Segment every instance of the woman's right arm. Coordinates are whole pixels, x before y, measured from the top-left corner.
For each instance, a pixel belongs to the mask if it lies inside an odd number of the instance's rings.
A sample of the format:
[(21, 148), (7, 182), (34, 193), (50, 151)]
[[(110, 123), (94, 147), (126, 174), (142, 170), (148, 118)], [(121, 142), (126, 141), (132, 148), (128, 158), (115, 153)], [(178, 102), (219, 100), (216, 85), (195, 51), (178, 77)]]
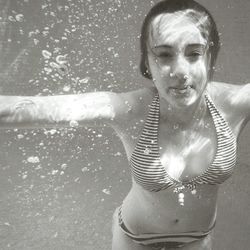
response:
[(126, 109), (126, 100), (123, 99), (123, 95), (111, 92), (91, 92), (91, 93), (72, 95), (46, 96), (0, 96), (0, 128), (29, 128), (60, 127), (69, 127), (84, 126), (88, 125), (93, 126), (101, 126), (110, 123), (114, 123), (121, 118)]

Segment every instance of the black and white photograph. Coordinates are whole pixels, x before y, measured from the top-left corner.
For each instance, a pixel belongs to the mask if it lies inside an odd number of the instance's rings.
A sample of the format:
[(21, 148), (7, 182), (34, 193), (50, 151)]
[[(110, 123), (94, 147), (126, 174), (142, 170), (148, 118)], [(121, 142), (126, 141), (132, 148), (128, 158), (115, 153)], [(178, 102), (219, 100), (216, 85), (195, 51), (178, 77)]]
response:
[(0, 0), (0, 250), (229, 250), (250, 250), (250, 70), (250, 2), (245, 0), (5, 0)]

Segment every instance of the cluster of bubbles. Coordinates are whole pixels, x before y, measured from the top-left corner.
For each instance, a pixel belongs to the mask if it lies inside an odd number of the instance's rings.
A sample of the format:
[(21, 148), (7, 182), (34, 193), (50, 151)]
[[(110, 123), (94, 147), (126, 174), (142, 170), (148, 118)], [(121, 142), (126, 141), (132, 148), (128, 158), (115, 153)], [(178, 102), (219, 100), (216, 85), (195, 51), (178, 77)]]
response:
[[(32, 46), (22, 50), (18, 55), (20, 60), (16, 64), (16, 75), (22, 72), (18, 72), (18, 63), (21, 64), (29, 57), (34, 61), (35, 59), (39, 60), (38, 67), (39, 71), (34, 70), (33, 75), (26, 84), (22, 86), (24, 90), (23, 94), (26, 94), (25, 85), (30, 90), (26, 93), (43, 95), (52, 94), (60, 94), (67, 93), (72, 94), (105, 89), (112, 91), (118, 89), (119, 82), (125, 82), (128, 75), (125, 71), (121, 71), (117, 66), (121, 63), (121, 53), (127, 55), (127, 49), (135, 50), (134, 37), (124, 39), (119, 31), (119, 25), (124, 27), (130, 24), (132, 18), (131, 11), (126, 11), (132, 7), (118, 0), (114, 1), (74, 1), (70, 0), (66, 2), (41, 1), (36, 3), (26, 0), (24, 1), (17, 1), (14, 5), (10, 4), (7, 17), (8, 23), (14, 27), (19, 23), (20, 25), (15, 27), (19, 32), (19, 37), (9, 37), (10, 46), (16, 43), (22, 44), (26, 42), (27, 46)], [(134, 73), (138, 68), (133, 61), (128, 58), (128, 65)], [(133, 7), (138, 15), (142, 15), (138, 10), (137, 1), (133, 1)], [(69, 125), (73, 128), (79, 125), (73, 120)], [(133, 82), (127, 82), (124, 88), (128, 89)], [(32, 58), (34, 49), (37, 53), (38, 58)], [(127, 29), (122, 31), (128, 33), (132, 30)], [(31, 10), (35, 10), (34, 16), (32, 16)], [(29, 42), (23, 38), (22, 37), (28, 38)], [(10, 71), (14, 71), (10, 66)], [(22, 139), (20, 134), (18, 139)]]
[[(87, 229), (83, 226), (78, 213), (79, 207), (85, 207), (88, 202), (92, 201), (96, 205), (99, 203), (108, 202), (113, 196), (113, 186), (109, 183), (112, 177), (104, 175), (106, 167), (102, 163), (102, 156), (111, 151), (115, 158), (118, 165), (121, 157), (125, 156), (121, 152), (111, 148), (111, 141), (101, 130), (92, 128), (86, 128), (80, 136), (75, 129), (69, 128), (66, 129), (48, 129), (28, 131), (24, 130), (14, 130), (15, 144), (10, 141), (4, 145), (1, 145), (2, 152), (12, 152), (16, 151), (17, 157), (20, 161), (19, 166), (14, 165), (16, 156), (13, 156), (13, 161), (9, 160), (5, 165), (2, 165), (2, 175), (8, 177), (8, 183), (14, 188), (14, 192), (8, 199), (7, 203), (11, 207), (11, 211), (15, 214), (19, 211), (19, 216), (25, 221), (34, 220), (49, 224), (47, 229), (51, 239), (61, 238), (63, 233), (59, 226), (58, 213), (62, 214), (59, 216), (63, 218), (70, 212), (65, 212), (61, 213), (65, 207), (72, 213), (70, 218), (78, 215), (78, 217), (74, 220), (79, 231), (77, 233)], [(13, 235), (17, 223), (7, 217), (3, 226), (3, 230)], [(13, 131), (7, 130), (8, 138), (13, 136)], [(66, 147), (71, 146), (72, 141), (74, 144), (74, 148), (69, 149)], [(13, 206), (13, 200), (18, 203), (18, 207)], [(15, 167), (17, 175), (13, 175), (13, 169)], [(91, 146), (82, 146), (82, 142), (86, 143)], [(95, 152), (95, 148), (99, 148), (100, 152)], [(88, 159), (90, 153), (94, 156)], [(123, 176), (117, 175), (118, 180)], [(77, 194), (76, 190), (83, 190)], [(97, 147), (99, 143), (103, 147)], [(89, 222), (84, 222), (90, 226)], [(91, 239), (91, 235), (86, 239)], [(67, 233), (72, 234), (69, 230)], [(96, 155), (100, 156), (96, 159)], [(68, 229), (69, 225), (65, 225)]]
[[(143, 18), (142, 5), (138, 0), (128, 3), (120, 1), (111, 1), (107, 0), (99, 1), (71, 1), (54, 2), (50, 0), (37, 3), (28, 1), (28, 2), (17, 1), (15, 8), (8, 17), (9, 22), (14, 24), (21, 23), (16, 28), (21, 38), (8, 40), (13, 43), (27, 44), (27, 37), (32, 48), (29, 52), (30, 59), (39, 61), (37, 69), (31, 72), (35, 73), (29, 81), (30, 85), (41, 91), (41, 94), (75, 93), (96, 90), (108, 90), (117, 91), (134, 89), (141, 85), (133, 80), (139, 75), (138, 66), (139, 51), (138, 49), (139, 25), (135, 31), (132, 12)], [(36, 17), (31, 15), (27, 10), (33, 10)], [(23, 14), (17, 11), (23, 9)], [(32, 55), (35, 49), (37, 54)], [(152, 0), (148, 5), (152, 5)]]
[[(4, 94), (41, 95), (75, 94), (93, 91), (126, 91), (138, 88), (139, 84), (138, 58), (139, 24), (137, 30), (134, 27), (134, 17), (143, 17), (145, 4), (138, 0), (132, 0), (128, 2), (119, 0), (86, 1), (80, 0), (57, 1), (47, 0), (38, 1), (20, 0), (14, 1), (6, 0), (6, 6), (1, 10), (0, 25), (0, 38), (4, 38), (4, 49), (0, 45), (1, 65), (0, 78), (3, 86), (1, 90)], [(14, 189), (15, 193), (9, 197), (7, 202), (15, 215), (19, 213), (21, 217), (46, 220), (51, 224), (58, 222), (53, 209), (62, 210), (58, 204), (63, 201), (68, 211), (76, 212), (81, 200), (88, 201), (92, 200), (103, 204), (110, 201), (116, 191), (113, 185), (115, 175), (117, 184), (124, 182), (125, 170), (117, 170), (117, 166), (109, 166), (111, 159), (115, 165), (123, 164), (124, 152), (120, 144), (113, 146), (117, 139), (115, 133), (107, 129), (79, 128), (79, 124), (75, 121), (71, 121), (68, 128), (55, 128), (35, 130), (8, 130), (3, 132), (3, 140), (1, 146), (1, 152), (6, 152), (2, 158), (1, 170), (6, 179), (6, 185)], [(49, 230), (52, 238), (58, 238), (63, 233), (62, 229), (53, 230)], [(7, 228), (14, 228), (14, 223), (7, 219), (2, 224)], [(83, 232), (90, 234), (89, 223), (81, 226)], [(3, 242), (4, 247), (12, 248), (12, 243)], [(82, 190), (81, 197), (74, 190)], [(80, 219), (75, 219), (74, 223), (81, 224)], [(19, 206), (12, 206), (15, 199)], [(127, 103), (129, 113), (132, 107)], [(146, 4), (151, 6), (152, 1)]]

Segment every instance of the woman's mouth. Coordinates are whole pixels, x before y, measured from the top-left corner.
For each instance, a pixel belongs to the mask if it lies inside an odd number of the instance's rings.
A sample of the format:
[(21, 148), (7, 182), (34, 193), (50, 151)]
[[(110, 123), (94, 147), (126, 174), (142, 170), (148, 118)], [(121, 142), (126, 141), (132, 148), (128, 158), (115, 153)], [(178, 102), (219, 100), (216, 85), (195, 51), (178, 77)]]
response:
[(192, 87), (191, 85), (187, 85), (185, 86), (186, 85), (182, 86), (176, 87), (171, 87), (169, 88), (170, 92), (174, 94), (175, 95), (180, 95), (187, 94), (191, 91)]

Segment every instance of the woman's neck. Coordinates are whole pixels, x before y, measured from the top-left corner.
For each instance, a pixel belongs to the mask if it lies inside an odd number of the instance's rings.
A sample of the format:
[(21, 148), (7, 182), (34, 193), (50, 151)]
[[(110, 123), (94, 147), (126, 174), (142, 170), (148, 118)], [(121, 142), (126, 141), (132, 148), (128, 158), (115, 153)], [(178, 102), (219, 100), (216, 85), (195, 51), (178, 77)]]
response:
[(174, 128), (178, 128), (183, 129), (193, 128), (202, 123), (203, 123), (203, 121), (207, 111), (207, 107), (205, 98), (205, 94), (202, 94), (200, 98), (194, 103), (191, 105), (184, 107), (179, 107), (171, 105), (166, 99), (162, 98), (160, 98), (160, 116), (162, 121), (167, 121), (168, 124)]

